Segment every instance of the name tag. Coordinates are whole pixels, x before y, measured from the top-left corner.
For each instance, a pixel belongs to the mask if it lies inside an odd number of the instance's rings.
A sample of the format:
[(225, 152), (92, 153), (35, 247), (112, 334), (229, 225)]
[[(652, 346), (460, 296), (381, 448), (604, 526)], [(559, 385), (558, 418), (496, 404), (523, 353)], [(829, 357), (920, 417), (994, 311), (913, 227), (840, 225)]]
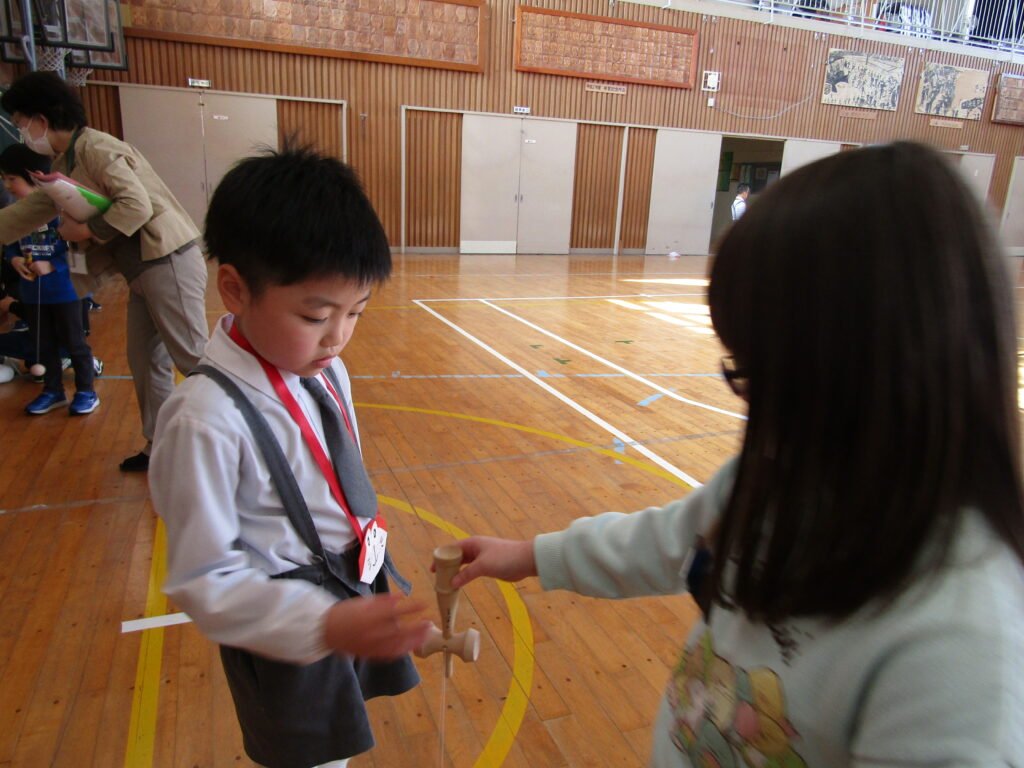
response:
[(387, 532), (385, 520), (379, 514), (365, 530), (363, 543), (360, 555), (360, 582), (372, 584), (384, 563), (386, 548)]
[(85, 251), (74, 248), (69, 248), (66, 257), (70, 272), (75, 274), (88, 275), (88, 270)]

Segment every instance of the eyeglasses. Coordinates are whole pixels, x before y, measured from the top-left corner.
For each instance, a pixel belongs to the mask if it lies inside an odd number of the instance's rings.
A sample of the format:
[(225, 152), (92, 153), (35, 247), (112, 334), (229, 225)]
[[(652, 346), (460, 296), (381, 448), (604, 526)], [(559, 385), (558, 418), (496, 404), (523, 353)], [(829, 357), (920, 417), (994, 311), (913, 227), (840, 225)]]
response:
[(723, 377), (730, 388), (738, 397), (746, 397), (749, 390), (749, 380), (746, 373), (743, 369), (739, 368), (735, 357), (731, 356), (721, 357), (721, 370)]

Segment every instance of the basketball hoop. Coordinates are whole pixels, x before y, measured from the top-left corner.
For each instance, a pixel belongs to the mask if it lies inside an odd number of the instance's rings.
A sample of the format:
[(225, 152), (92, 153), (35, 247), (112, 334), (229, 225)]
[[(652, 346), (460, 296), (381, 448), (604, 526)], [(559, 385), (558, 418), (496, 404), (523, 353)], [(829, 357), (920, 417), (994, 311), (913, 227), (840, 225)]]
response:
[(94, 70), (90, 68), (67, 67), (66, 71), (65, 80), (68, 85), (81, 88), (85, 86), (88, 77)]
[(40, 70), (53, 71), (63, 77), (65, 76), (65, 59), (70, 50), (66, 48), (43, 46), (37, 46), (36, 55), (37, 68)]
[(68, 62), (68, 54), (72, 52), (68, 48), (45, 46), (38, 46), (37, 51), (37, 69), (56, 72), (70, 85), (74, 87), (84, 87), (88, 77), (94, 69), (72, 66)]

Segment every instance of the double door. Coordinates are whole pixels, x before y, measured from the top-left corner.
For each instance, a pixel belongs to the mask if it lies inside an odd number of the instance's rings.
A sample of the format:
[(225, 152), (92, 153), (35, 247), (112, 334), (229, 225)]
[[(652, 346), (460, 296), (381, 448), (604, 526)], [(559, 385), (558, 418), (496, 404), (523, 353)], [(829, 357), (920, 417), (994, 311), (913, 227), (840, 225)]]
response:
[(462, 145), (460, 223), (460, 253), (479, 253), (568, 254), (571, 233), (577, 129), (575, 122), (516, 118), (494, 115), (466, 114), (462, 122)]
[(121, 85), (119, 89), (123, 132), (126, 141), (137, 147), (145, 156), (198, 226), (202, 229), (210, 196), (223, 176), (234, 163), (264, 147), (278, 148), (278, 122), (276, 102), (274, 98), (199, 90)]

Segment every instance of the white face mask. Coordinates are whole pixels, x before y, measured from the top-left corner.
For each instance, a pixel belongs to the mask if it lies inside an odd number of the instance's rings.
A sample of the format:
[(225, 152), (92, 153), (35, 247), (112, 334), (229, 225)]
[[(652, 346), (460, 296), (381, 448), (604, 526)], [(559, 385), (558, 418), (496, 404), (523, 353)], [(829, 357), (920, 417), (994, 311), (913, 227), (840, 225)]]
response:
[(49, 157), (53, 157), (57, 154), (52, 145), (48, 137), (48, 126), (44, 128), (44, 132), (42, 136), (34, 139), (29, 133), (28, 126), (31, 122), (31, 119), (25, 126), (19, 129), (20, 134), (24, 143), (28, 148), (37, 153)]

